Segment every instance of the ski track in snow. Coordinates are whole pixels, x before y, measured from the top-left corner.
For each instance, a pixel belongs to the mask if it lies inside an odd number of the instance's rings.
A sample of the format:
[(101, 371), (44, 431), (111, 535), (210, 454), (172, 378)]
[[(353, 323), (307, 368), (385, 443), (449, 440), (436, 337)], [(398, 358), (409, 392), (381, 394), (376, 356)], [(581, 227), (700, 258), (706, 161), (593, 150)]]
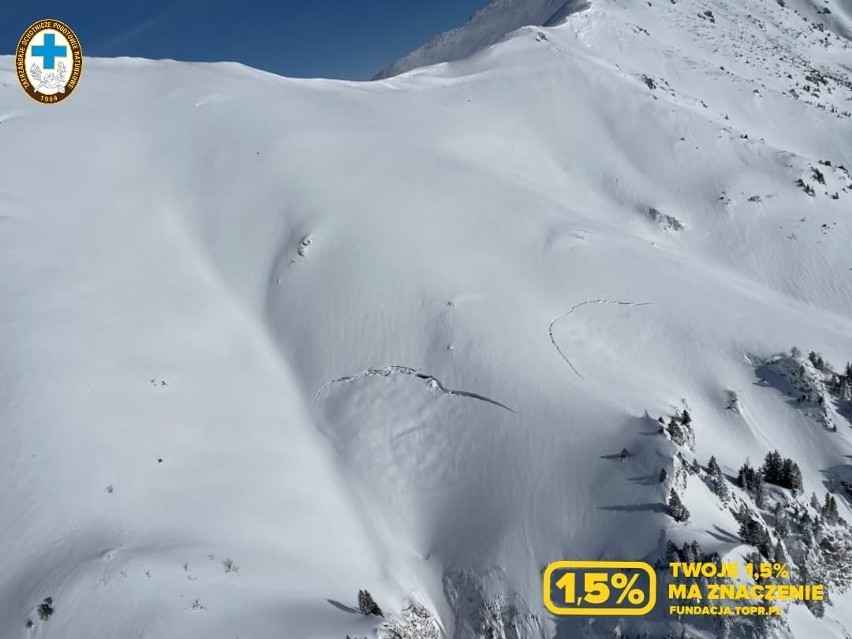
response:
[(610, 305), (633, 306), (647, 306), (651, 304), (650, 302), (644, 302), (640, 303), (601, 299), (591, 300), (578, 303), (573, 306), (566, 312), (552, 320), (549, 326), (548, 331), (551, 342), (559, 354), (577, 376), (585, 381), (585, 377), (581, 374), (559, 346), (556, 340), (553, 332), (556, 324), (570, 315), (579, 308), (588, 305), (596, 304), (600, 305), (605, 304)]
[(376, 376), (387, 377), (393, 374), (402, 374), (418, 378), (426, 381), (431, 389), (438, 389), (445, 395), (461, 397), (473, 399), (494, 405), (517, 415), (516, 411), (500, 402), (476, 393), (446, 388), (437, 378), (408, 367), (395, 365), (391, 365), (384, 368), (370, 368), (351, 376), (347, 376), (331, 380), (322, 386), (315, 395), (314, 401), (318, 400), (323, 391), (334, 384), (351, 382), (367, 377)]

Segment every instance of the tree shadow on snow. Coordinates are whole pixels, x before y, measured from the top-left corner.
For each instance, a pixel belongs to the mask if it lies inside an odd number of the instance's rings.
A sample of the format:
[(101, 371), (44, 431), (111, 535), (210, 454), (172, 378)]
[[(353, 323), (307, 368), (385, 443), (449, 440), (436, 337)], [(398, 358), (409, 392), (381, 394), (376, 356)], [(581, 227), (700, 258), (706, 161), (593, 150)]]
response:
[(783, 395), (788, 405), (797, 408), (802, 408), (802, 402), (796, 398), (803, 390), (790, 380), (784, 377), (772, 368), (771, 364), (764, 364), (755, 368), (755, 374), (758, 379), (752, 384), (762, 388), (770, 388), (775, 390)]
[[(852, 466), (844, 464), (823, 469), (820, 471), (824, 478), (823, 483), (826, 490), (839, 496), (845, 500), (848, 504), (852, 505), (852, 491), (849, 490), (852, 485)], [(852, 459), (852, 456), (844, 455), (845, 459)]]
[(668, 512), (668, 508), (666, 504), (659, 502), (652, 502), (640, 504), (624, 505), (602, 506), (598, 509), (610, 511), (629, 512), (656, 512), (664, 514)]
[(637, 484), (645, 486), (654, 486), (660, 483), (659, 475), (653, 474), (648, 475), (643, 475), (627, 478), (631, 481)]
[(640, 432), (639, 435), (647, 437), (660, 437), (661, 435), (660, 429), (654, 429), (656, 430), (644, 431)]
[(739, 537), (728, 531), (714, 524), (713, 530), (707, 530), (707, 533), (716, 539), (723, 542), (728, 543), (740, 544), (744, 543)]
[[(723, 473), (724, 478), (726, 479), (734, 485), (739, 487), (739, 479), (738, 475), (733, 474)], [(750, 460), (746, 459), (747, 463)]]
[(327, 599), (326, 601), (333, 606), (338, 609), (345, 612), (352, 614), (360, 614), (359, 610), (332, 599)]

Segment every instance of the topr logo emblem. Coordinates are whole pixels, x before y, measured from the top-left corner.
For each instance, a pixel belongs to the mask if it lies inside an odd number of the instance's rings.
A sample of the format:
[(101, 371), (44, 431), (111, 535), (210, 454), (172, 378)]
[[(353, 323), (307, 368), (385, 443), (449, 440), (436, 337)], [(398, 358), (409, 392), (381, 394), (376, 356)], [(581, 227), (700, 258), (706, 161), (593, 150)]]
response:
[(23, 34), (18, 44), (15, 57), (17, 77), (25, 93), (34, 100), (46, 104), (58, 103), (68, 97), (77, 86), (82, 72), (82, 50), (76, 34), (63, 22), (53, 19), (45, 19), (32, 24)]

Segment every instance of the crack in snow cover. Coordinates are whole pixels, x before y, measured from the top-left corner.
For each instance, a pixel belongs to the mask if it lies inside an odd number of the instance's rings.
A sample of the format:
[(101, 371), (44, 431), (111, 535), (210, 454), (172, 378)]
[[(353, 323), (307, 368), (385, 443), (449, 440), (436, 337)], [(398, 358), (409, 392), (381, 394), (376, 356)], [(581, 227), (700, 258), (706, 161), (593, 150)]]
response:
[(367, 377), (376, 376), (387, 377), (393, 374), (401, 374), (411, 376), (426, 381), (430, 390), (438, 390), (444, 395), (461, 397), (473, 399), (494, 405), (517, 415), (515, 410), (498, 401), (476, 393), (447, 388), (435, 377), (404, 366), (392, 365), (384, 368), (370, 368), (351, 376), (347, 376), (331, 380), (322, 386), (317, 392), (314, 399), (315, 402), (325, 389), (335, 384), (352, 382)]
[(566, 312), (552, 320), (549, 326), (548, 331), (551, 342), (559, 354), (577, 376), (581, 379), (585, 380), (585, 378), (577, 369), (568, 357), (567, 357), (558, 344), (553, 333), (555, 326), (559, 321), (566, 318), (579, 308), (587, 305), (598, 304), (602, 304), (628, 306), (646, 306), (652, 304), (648, 302), (637, 303), (612, 300), (598, 299), (585, 301), (574, 305)]

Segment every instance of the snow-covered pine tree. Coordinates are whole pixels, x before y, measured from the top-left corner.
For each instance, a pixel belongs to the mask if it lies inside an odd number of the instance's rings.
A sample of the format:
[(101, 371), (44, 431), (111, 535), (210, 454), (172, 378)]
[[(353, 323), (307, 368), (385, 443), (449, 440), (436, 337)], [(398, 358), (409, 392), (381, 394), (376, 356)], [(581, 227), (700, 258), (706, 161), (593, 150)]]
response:
[(716, 622), (716, 632), (719, 639), (730, 639), (734, 627), (733, 622), (729, 616), (718, 616)]
[(716, 460), (715, 456), (711, 456), (708, 465), (709, 482), (712, 492), (723, 501), (726, 501), (730, 496), (726, 482), (721, 470)]
[(711, 456), (708, 462), (708, 466), (707, 468), (708, 472), (711, 476), (719, 472), (720, 474), (721, 470), (719, 467), (715, 456)]
[(358, 608), (361, 613), (365, 615), (371, 615), (384, 617), (383, 612), (375, 601), (370, 593), (366, 590), (359, 590), (358, 595)]
[(844, 376), (841, 380), (838, 389), (838, 398), (842, 406), (849, 405), (852, 401), (852, 377), (848, 376)]
[(760, 470), (764, 480), (768, 483), (780, 485), (783, 478), (782, 474), (784, 461), (777, 450), (767, 453), (764, 463)]
[(821, 509), (822, 515), (829, 524), (836, 524), (839, 519), (839, 515), (837, 503), (835, 497), (829, 493), (826, 493), (825, 502)]
[(798, 465), (790, 458), (784, 459), (781, 474), (781, 481), (777, 483), (782, 486), (788, 488), (795, 493), (803, 491), (803, 481), (801, 471)]
[(761, 475), (757, 474), (755, 478), (754, 487), (754, 496), (755, 504), (760, 508), (764, 508), (766, 494), (765, 483)]
[(690, 516), (689, 510), (685, 507), (676, 491), (672, 488), (669, 495), (668, 506), (670, 516), (678, 522), (684, 522), (688, 520)]
[(684, 440), (683, 432), (680, 425), (674, 417), (672, 417), (669, 422), (667, 426), (667, 430), (671, 440), (677, 444), (681, 445)]
[(666, 549), (664, 555), (664, 568), (668, 568), (671, 563), (676, 563), (681, 561), (681, 557), (680, 552), (676, 544), (672, 541), (668, 540), (666, 545)]
[(785, 563), (787, 562), (785, 549), (780, 538), (776, 544), (773, 550), (772, 556), (771, 558), (773, 562), (780, 563)]
[(766, 529), (757, 521), (751, 517), (742, 523), (739, 529), (739, 535), (744, 542), (755, 547), (763, 557), (769, 559), (772, 555), (771, 539)]
[(758, 474), (746, 461), (738, 472), (737, 481), (740, 488), (749, 493), (753, 493), (756, 480)]

